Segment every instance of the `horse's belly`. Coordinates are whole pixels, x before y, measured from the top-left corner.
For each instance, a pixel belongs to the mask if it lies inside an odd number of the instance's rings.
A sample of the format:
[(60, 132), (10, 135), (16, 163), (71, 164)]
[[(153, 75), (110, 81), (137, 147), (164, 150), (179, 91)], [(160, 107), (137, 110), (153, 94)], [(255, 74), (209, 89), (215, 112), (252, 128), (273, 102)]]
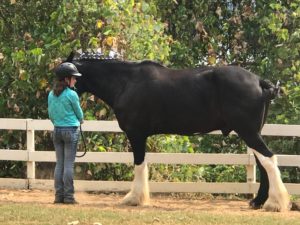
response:
[(188, 117), (182, 118), (178, 117), (176, 118), (169, 118), (159, 123), (155, 123), (150, 126), (151, 128), (152, 133), (157, 133), (161, 134), (165, 133), (169, 134), (190, 135), (197, 133), (201, 133), (202, 134), (210, 132), (219, 128), (219, 125), (218, 118), (210, 117), (201, 117), (203, 118), (197, 117)]

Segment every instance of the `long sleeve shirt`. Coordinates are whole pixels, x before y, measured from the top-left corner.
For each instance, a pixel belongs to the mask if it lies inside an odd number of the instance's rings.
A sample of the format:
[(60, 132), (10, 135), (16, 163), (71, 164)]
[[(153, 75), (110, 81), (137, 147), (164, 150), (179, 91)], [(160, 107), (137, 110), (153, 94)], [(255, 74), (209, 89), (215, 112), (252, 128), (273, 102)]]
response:
[(64, 127), (79, 126), (81, 121), (83, 120), (83, 112), (80, 106), (79, 98), (76, 92), (70, 89), (71, 88), (66, 88), (59, 96), (55, 96), (52, 90), (48, 96), (48, 111), (49, 117), (55, 127)]

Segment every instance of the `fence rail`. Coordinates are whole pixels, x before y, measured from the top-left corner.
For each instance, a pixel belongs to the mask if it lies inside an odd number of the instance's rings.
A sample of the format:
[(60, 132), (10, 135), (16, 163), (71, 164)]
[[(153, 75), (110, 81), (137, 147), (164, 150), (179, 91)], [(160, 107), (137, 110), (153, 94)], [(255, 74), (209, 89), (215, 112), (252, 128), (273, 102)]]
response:
[[(256, 183), (255, 160), (253, 154), (249, 148), (247, 154), (207, 154), (197, 153), (193, 154), (185, 153), (146, 153), (146, 161), (150, 163), (175, 164), (192, 164), (205, 165), (212, 164), (235, 165), (242, 165), (246, 166), (247, 172), (247, 183), (226, 182), (220, 183), (194, 182), (150, 182), (150, 192), (196, 192), (219, 193), (256, 193), (258, 188), (258, 183)], [(55, 151), (35, 151), (35, 131), (53, 131), (53, 126), (49, 120), (17, 119), (12, 119), (0, 118), (0, 130), (22, 130), (26, 132), (27, 146), (27, 150), (14, 150), (0, 149), (0, 160), (22, 161), (27, 162), (27, 179), (0, 178), (0, 188), (24, 188), (53, 189), (53, 180), (44, 180), (35, 178), (35, 162), (55, 162)], [(123, 152), (87, 152), (84, 158), (76, 158), (76, 162), (87, 163), (133, 163), (133, 153)], [(96, 181), (76, 180), (75, 183), (76, 190), (89, 191), (128, 191), (132, 182), (122, 181)], [(268, 136), (295, 136), (300, 137), (300, 125), (288, 125), (266, 124), (262, 130), (262, 134)], [(83, 128), (84, 131), (104, 132), (122, 132), (118, 125), (117, 121), (85, 121)], [(279, 166), (300, 167), (300, 156), (296, 155), (278, 155), (278, 162)], [(300, 184), (286, 184), (288, 191), (292, 194), (300, 194)], [(210, 134), (222, 134), (219, 132), (213, 132)]]

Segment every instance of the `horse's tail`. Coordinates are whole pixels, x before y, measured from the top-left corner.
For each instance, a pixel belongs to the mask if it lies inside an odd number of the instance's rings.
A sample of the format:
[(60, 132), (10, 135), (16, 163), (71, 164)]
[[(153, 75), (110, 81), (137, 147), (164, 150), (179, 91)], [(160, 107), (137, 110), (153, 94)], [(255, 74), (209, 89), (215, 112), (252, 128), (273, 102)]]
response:
[(270, 101), (274, 99), (282, 93), (282, 89), (280, 87), (280, 83), (278, 80), (276, 86), (271, 82), (268, 80), (262, 80), (262, 78), (259, 82), (260, 86), (262, 89), (263, 93), (263, 97), (264, 97), (266, 101)]
[(278, 80), (276, 85), (275, 85), (271, 82), (268, 80), (264, 80), (260, 79), (259, 83), (261, 88), (262, 88), (263, 96), (265, 104), (264, 105), (264, 110), (261, 127), (262, 128), (266, 121), (267, 116), (269, 107), (271, 100), (275, 99), (278, 95), (279, 97), (282, 92), (282, 90), (280, 87), (280, 83)]

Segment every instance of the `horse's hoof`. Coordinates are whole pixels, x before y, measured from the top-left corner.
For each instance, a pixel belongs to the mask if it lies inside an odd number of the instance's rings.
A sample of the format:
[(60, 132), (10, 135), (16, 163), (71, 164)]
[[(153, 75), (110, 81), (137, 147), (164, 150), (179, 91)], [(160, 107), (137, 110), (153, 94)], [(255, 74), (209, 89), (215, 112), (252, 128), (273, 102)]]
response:
[(126, 195), (123, 200), (122, 199), (121, 205), (133, 206), (137, 206), (141, 205), (141, 204), (136, 197), (131, 196), (133, 195), (128, 196), (130, 195)]
[(300, 203), (292, 202), (291, 205), (291, 210), (294, 211), (300, 211)]
[(122, 200), (121, 205), (128, 206), (139, 206), (140, 204), (138, 202), (130, 200), (131, 201), (126, 200)]
[(144, 206), (149, 204), (149, 198), (146, 196), (139, 196), (136, 194), (132, 194), (134, 193), (129, 192), (124, 198), (121, 203), (121, 205), (134, 206)]
[(272, 200), (271, 202), (269, 199), (268, 199), (265, 204), (264, 203), (263, 209), (270, 212), (285, 212), (290, 210), (292, 206), (292, 204), (290, 202), (286, 204), (282, 204), (281, 202), (281, 204), (277, 201)]
[(263, 204), (262, 203), (258, 203), (254, 200), (251, 200), (249, 203), (249, 207), (252, 209), (257, 210), (262, 208)]

